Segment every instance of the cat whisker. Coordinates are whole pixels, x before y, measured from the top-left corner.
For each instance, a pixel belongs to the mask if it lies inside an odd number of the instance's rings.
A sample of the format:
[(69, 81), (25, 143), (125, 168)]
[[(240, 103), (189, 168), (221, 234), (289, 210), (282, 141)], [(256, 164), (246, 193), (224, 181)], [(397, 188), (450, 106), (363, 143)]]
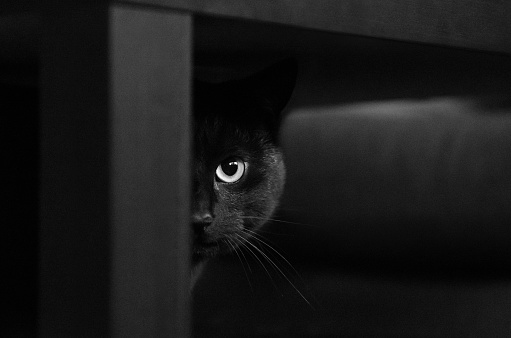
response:
[(294, 268), (294, 267), (280, 252), (267, 242), (267, 239), (252, 230), (248, 229), (244, 229), (244, 232), (245, 231), (253, 236), (252, 238), (269, 249), (287, 264), (293, 271), (298, 277), (299, 275), (298, 271)]
[(258, 234), (268, 234), (274, 236), (295, 236), (294, 234), (282, 233), (281, 233), (274, 231), (268, 231), (263, 229), (259, 229), (258, 228), (257, 233), (253, 232), (251, 233)]
[(278, 209), (280, 211), (284, 211), (299, 212), (303, 212), (304, 210), (304, 208), (293, 208), (289, 207), (279, 206)]
[(304, 223), (289, 221), (282, 220), (274, 218), (268, 218), (256, 216), (240, 216), (240, 218), (245, 219), (258, 219), (268, 221), (277, 222), (281, 223), (299, 225), (306, 226), (315, 227), (315, 225)]
[[(287, 259), (274, 247), (276, 243), (273, 243), (263, 236), (256, 232), (250, 229), (246, 228), (242, 230), (247, 233), (251, 236), (250, 238), (255, 240), (259, 245), (264, 245), (264, 247), (271, 250), (268, 254), (272, 253), (273, 255), (277, 255), (277, 258), (284, 262), (292, 271), (297, 278), (303, 283), (304, 282), (300, 274), (291, 263), (288, 259)], [(265, 248), (261, 248), (262, 251)]]
[[(278, 246), (276, 244), (259, 233), (262, 231), (258, 230), (257, 232), (253, 230), (247, 228), (243, 228), (242, 231), (246, 233), (251, 237), (249, 238), (253, 238), (259, 242), (265, 242), (263, 243), (272, 249), (272, 250), (277, 251), (274, 247), (274, 246)], [(268, 233), (272, 234), (271, 232)]]
[[(250, 273), (253, 273), (249, 263), (243, 251), (241, 250), (239, 250), (239, 252), (243, 257), (243, 258), (247, 264), (248, 270), (249, 268)], [(238, 251), (236, 247), (235, 249), (237, 251)]]
[[(236, 247), (231, 241), (229, 238), (227, 238), (224, 240), (226, 244), (230, 246), (237, 256), (240, 262), (243, 269), (244, 273), (246, 277), (251, 290), (254, 292), (254, 290), (249, 277), (247, 271), (239, 253)], [(250, 265), (246, 259), (246, 258), (242, 252), (240, 253), (242, 254), (246, 264), (251, 273), (252, 273), (252, 271), (250, 267)]]
[(250, 242), (246, 241), (243, 237), (238, 234), (235, 234), (237, 238), (238, 239), (232, 238), (240, 247), (246, 248), (248, 252), (252, 254), (252, 255), (259, 263), (265, 271), (266, 273), (269, 277), (275, 289), (278, 290), (277, 286), (273, 278), (268, 270), (264, 264), (254, 251), (248, 246), (245, 244), (251, 244)]
[(242, 231), (250, 235), (251, 236), (260, 237), (258, 238), (263, 238), (263, 236), (259, 233), (260, 231), (259, 229), (257, 232), (253, 230), (247, 228), (243, 228)]
[[(302, 293), (288, 277), (270, 257), (263, 251), (255, 245), (249, 241), (244, 242), (249, 245), (266, 259), (275, 270), (281, 274), (294, 289), (302, 298), (307, 304), (313, 308), (311, 303), (308, 300)], [(269, 273), (265, 267), (265, 269), (269, 275)], [(243, 238), (239, 235), (236, 236)], [(245, 246), (248, 248), (247, 244)]]

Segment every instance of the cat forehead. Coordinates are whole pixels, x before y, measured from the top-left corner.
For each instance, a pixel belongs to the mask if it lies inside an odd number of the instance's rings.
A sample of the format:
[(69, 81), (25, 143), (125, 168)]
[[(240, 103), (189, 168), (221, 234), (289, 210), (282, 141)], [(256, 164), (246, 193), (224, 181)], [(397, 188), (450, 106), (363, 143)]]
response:
[(204, 119), (197, 121), (194, 142), (194, 146), (196, 165), (204, 166), (206, 168), (213, 167), (219, 162), (230, 156), (239, 156), (248, 161), (263, 156), (266, 151), (273, 146), (269, 132), (263, 129), (236, 123), (216, 116), (208, 119)]
[(195, 133), (195, 137), (196, 147), (201, 147), (205, 149), (224, 148), (250, 148), (259, 147), (269, 140), (269, 134), (262, 128), (254, 125), (239, 123), (235, 121), (226, 120), (216, 117), (196, 122)]

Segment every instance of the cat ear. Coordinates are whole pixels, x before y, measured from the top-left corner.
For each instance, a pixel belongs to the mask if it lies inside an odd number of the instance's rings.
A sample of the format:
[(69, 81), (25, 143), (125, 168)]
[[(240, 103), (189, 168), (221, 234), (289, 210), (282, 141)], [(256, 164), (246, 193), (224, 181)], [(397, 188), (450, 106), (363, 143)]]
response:
[(253, 88), (252, 89), (254, 94), (263, 101), (262, 104), (271, 108), (274, 114), (280, 114), (287, 104), (294, 90), (298, 68), (295, 59), (285, 59), (254, 75), (247, 80), (252, 84)]
[(267, 108), (271, 109), (273, 113), (279, 115), (287, 104), (294, 90), (297, 74), (297, 62), (293, 59), (285, 59), (250, 77), (246, 81), (250, 87), (249, 89), (256, 98), (261, 100), (260, 104)]

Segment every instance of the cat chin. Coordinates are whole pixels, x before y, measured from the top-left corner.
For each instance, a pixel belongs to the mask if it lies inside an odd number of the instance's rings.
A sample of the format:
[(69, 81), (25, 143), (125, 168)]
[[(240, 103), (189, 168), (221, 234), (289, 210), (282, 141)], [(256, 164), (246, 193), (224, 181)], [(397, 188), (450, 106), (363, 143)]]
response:
[(205, 266), (211, 258), (222, 255), (227, 252), (224, 248), (217, 244), (208, 246), (202, 247), (193, 251), (192, 258), (191, 274), (190, 285), (190, 291), (192, 291), (197, 281), (200, 277)]
[(200, 277), (204, 268), (207, 263), (211, 258), (220, 254), (220, 250), (217, 245), (215, 250), (211, 250), (207, 251), (204, 249), (201, 250), (200, 253), (196, 252), (193, 253), (190, 280), (190, 291), (192, 291), (197, 281)]
[(196, 244), (193, 251), (193, 264), (197, 263), (215, 256), (219, 255), (222, 251), (220, 245), (215, 242), (210, 244), (206, 243)]
[(190, 283), (190, 291), (192, 291), (204, 268), (207, 262), (207, 258), (198, 262), (193, 262), (193, 265), (191, 270)]

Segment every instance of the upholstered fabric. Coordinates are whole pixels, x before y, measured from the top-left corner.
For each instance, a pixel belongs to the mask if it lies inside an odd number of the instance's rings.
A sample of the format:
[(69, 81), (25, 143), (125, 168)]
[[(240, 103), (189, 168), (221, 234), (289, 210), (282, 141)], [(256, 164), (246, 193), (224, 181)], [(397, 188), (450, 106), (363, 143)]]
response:
[(314, 226), (296, 228), (303, 238), (318, 240), (312, 251), (328, 248), (328, 254), (334, 253), (351, 256), (388, 256), (394, 260), (413, 257), (425, 261), (432, 260), (482, 264), (511, 263), (511, 159), (511, 114), (492, 110), (477, 101), (450, 98), (437, 98), (417, 101), (387, 101), (319, 107), (301, 107), (290, 113), (283, 128), (282, 141), (285, 149), (288, 178), (283, 208), (296, 221)]

